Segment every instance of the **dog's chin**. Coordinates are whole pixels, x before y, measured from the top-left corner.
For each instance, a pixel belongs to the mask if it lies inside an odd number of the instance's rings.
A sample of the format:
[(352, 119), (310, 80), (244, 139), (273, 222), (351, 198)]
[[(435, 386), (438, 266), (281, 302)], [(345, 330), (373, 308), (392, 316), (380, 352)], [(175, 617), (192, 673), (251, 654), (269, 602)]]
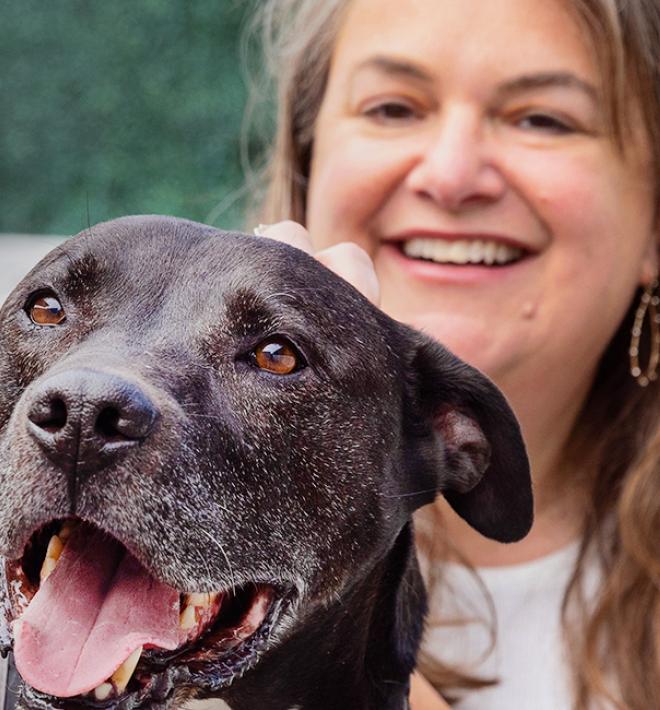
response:
[[(85, 521), (57, 519), (33, 533), (20, 559), (4, 562), (10, 623), (13, 632), (16, 666), (26, 683), (22, 700), (24, 707), (47, 708), (96, 707), (111, 708), (168, 707), (175, 693), (191, 698), (215, 696), (256, 665), (272, 643), (294, 603), (294, 590), (277, 582), (257, 580), (236, 588), (218, 590), (212, 593), (183, 593), (151, 577), (139, 561), (116, 539)], [(110, 561), (96, 562), (101, 548), (110, 550)]]

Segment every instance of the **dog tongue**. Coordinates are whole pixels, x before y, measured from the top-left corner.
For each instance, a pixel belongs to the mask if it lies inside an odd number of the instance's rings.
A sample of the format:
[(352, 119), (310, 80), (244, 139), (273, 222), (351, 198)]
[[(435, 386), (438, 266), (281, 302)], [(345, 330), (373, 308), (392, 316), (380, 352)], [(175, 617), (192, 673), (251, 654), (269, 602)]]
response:
[(15, 658), (17, 669), (25, 681), (42, 692), (61, 697), (69, 697), (90, 691), (108, 679), (138, 646), (149, 644), (173, 651), (179, 644), (179, 592), (155, 580), (120, 543), (88, 525), (80, 524), (72, 533), (55, 568), (42, 584), (23, 615), (15, 624)]

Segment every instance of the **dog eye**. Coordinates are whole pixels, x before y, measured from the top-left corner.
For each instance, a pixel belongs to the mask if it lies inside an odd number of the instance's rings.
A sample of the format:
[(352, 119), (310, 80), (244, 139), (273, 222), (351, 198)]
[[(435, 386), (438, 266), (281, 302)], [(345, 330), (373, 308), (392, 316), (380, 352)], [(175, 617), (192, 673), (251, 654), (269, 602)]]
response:
[(66, 320), (66, 315), (63, 307), (59, 300), (53, 295), (44, 293), (35, 295), (31, 298), (27, 305), (26, 310), (29, 316), (34, 323), (41, 326), (58, 326)]
[(305, 362), (303, 357), (293, 345), (284, 338), (271, 338), (260, 343), (252, 353), (253, 363), (260, 369), (279, 375), (288, 375), (300, 369), (304, 366)]

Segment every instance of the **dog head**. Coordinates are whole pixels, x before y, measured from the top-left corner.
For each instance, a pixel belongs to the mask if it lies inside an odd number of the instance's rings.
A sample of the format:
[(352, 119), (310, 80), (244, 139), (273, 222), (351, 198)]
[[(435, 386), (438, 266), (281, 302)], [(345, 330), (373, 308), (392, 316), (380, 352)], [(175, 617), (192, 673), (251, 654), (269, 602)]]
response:
[(250, 670), (317, 608), (338, 597), (388, 552), (414, 510), (442, 492), (456, 511), (481, 533), (504, 542), (522, 538), (531, 524), (531, 493), (527, 461), (517, 423), (499, 391), (482, 375), (426, 337), (384, 315), (345, 282), (299, 250), (278, 243), (167, 217), (125, 218), (93, 227), (50, 253), (17, 287), (0, 311), (0, 556), (0, 643), (13, 651), (35, 707), (60, 707), (99, 702), (118, 707), (178, 703), (181, 697), (216, 694)]

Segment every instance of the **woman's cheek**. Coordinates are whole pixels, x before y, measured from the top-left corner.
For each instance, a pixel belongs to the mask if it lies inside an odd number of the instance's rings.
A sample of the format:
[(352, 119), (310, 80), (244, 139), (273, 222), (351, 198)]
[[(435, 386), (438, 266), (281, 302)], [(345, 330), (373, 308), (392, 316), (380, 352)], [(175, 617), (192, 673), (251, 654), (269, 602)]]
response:
[(372, 226), (379, 212), (404, 179), (414, 160), (411, 150), (401, 141), (374, 141), (338, 135), (331, 145), (317, 145), (312, 165), (307, 215), (307, 225), (316, 247), (323, 248), (345, 240), (355, 241), (373, 256), (377, 244), (372, 241)]
[(534, 156), (539, 159), (520, 160), (517, 174), (511, 181), (512, 187), (520, 193), (544, 229), (548, 243), (548, 249), (563, 254), (571, 254), (575, 267), (583, 268), (585, 259), (591, 259), (602, 253), (603, 249), (613, 247), (619, 232), (620, 204), (616, 191), (611, 188), (617, 184), (616, 176), (611, 176), (607, 166), (594, 159), (589, 160), (580, 154), (573, 156), (558, 153)]

